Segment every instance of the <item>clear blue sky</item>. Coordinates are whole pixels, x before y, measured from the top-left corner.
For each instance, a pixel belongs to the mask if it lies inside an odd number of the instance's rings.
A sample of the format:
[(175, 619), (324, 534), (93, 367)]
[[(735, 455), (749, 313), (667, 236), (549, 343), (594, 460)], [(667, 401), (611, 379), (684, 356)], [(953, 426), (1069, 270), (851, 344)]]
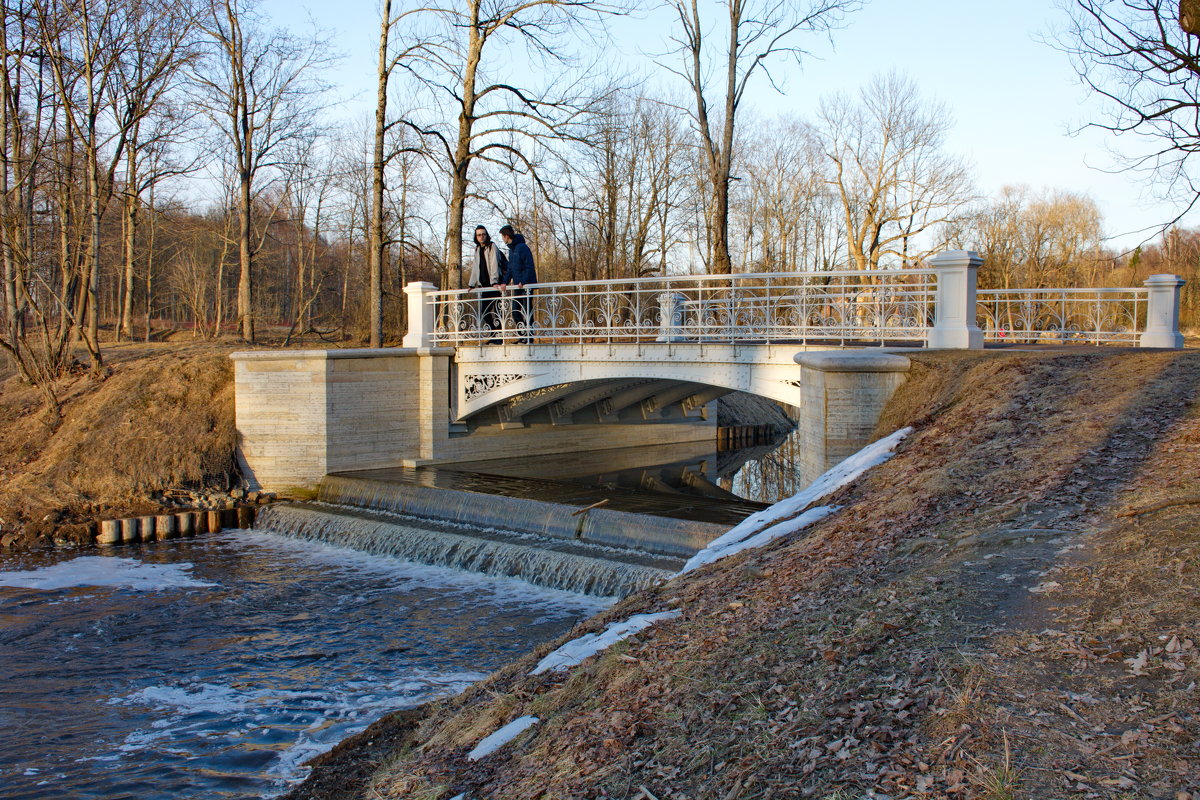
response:
[[(801, 69), (787, 67), (782, 95), (760, 81), (749, 100), (761, 116), (786, 111), (802, 117), (811, 115), (820, 97), (834, 91), (855, 91), (876, 74), (895, 68), (913, 78), (925, 94), (945, 102), (956, 119), (947, 148), (974, 163), (980, 190), (992, 195), (1004, 185), (1021, 183), (1088, 193), (1100, 205), (1112, 246), (1130, 247), (1149, 235), (1136, 233), (1172, 217), (1171, 208), (1156, 202), (1141, 176), (1105, 173), (1115, 165), (1108, 149), (1116, 144), (1110, 135), (1092, 129), (1071, 137), (1068, 132), (1101, 113), (1099, 103), (1078, 84), (1068, 58), (1040, 40), (1064, 24), (1064, 12), (1047, 0), (1011, 0), (1003, 4), (985, 4), (968, 0), (872, 0), (832, 36), (833, 43), (813, 37), (807, 43), (814, 54)], [(379, 7), (375, 1), (264, 0), (263, 10), (278, 24), (301, 31), (310, 16), (347, 57), (330, 78), (348, 100), (343, 113), (364, 116), (372, 102)], [(670, 18), (659, 11), (615, 22), (611, 29), (623, 63), (634, 69), (654, 70), (644, 53), (664, 50)]]

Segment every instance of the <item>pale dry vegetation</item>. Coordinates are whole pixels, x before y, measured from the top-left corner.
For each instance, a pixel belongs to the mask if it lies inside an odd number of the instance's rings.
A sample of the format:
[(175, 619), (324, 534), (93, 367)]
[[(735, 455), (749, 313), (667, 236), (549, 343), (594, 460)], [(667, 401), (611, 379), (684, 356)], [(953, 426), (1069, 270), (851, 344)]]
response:
[[(904, 797), (909, 798), (1191, 797), (1200, 790), (1195, 681), (1200, 678), (1196, 592), (1200, 566), (1200, 506), (1186, 501), (1200, 483), (1200, 358), (1195, 353), (1080, 352), (917, 355), (914, 379), (899, 393), (880, 429), (911, 421), (917, 428), (895, 457), (836, 498), (845, 508), (793, 541), (731, 559), (627, 600), (606, 615), (579, 625), (572, 637), (634, 612), (680, 608), (684, 615), (565, 674), (525, 675), (545, 647), (454, 699), (434, 704), (386, 730), (370, 730), (319, 765), (294, 798), (408, 797), (533, 798), (630, 798)], [(481, 736), (524, 713), (542, 722), (488, 759), (470, 763), (463, 757)], [(356, 763), (355, 754), (369, 743), (372, 758)]]
[(0, 385), (0, 516), (9, 530), (20, 523), (80, 521), (105, 510), (151, 508), (151, 496), (165, 487), (227, 485), (234, 468), (235, 439), (231, 347), (213, 344), (189, 345), (127, 345), (110, 347), (108, 371), (101, 378), (81, 368), (61, 382), (62, 422), (51, 428), (37, 391), (10, 374)]

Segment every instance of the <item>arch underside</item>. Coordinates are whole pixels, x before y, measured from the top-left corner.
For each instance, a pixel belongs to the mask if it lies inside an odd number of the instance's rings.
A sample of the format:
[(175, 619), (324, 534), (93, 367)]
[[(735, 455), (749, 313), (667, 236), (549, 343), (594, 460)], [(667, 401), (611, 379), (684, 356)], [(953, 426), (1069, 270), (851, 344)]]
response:
[(451, 365), (453, 420), (471, 425), (499, 424), (514, 428), (536, 423), (563, 425), (594, 423), (625, 423), (702, 418), (705, 404), (736, 390), (797, 407), (802, 404), (800, 382), (802, 371), (795, 361), (796, 346), (669, 343), (651, 344), (569, 344), (460, 348)]
[(476, 397), (459, 406), (467, 413), (459, 413), (457, 422), (476, 424), (499, 424), (504, 428), (524, 427), (530, 424), (570, 425), (592, 423), (631, 423), (657, 420), (676, 421), (704, 418), (708, 403), (734, 391), (747, 391), (782, 403), (799, 404), (798, 381), (782, 382), (777, 391), (754, 391), (755, 386), (722, 386), (707, 382), (660, 377), (630, 376), (560, 382), (521, 391), (521, 386), (500, 387), (488, 392), (487, 399)]

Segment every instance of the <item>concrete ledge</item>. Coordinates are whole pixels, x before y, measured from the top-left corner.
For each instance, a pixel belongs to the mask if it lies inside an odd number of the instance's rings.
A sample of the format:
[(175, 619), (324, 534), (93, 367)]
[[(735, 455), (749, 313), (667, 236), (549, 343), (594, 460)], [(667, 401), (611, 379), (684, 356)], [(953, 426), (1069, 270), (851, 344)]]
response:
[(275, 360), (323, 360), (379, 358), (434, 355), (451, 356), (455, 354), (455, 348), (358, 348), (315, 350), (270, 350), (238, 351), (230, 354), (229, 358), (234, 361)]
[(795, 362), (805, 368), (823, 372), (907, 372), (911, 365), (910, 359), (901, 355), (883, 353), (854, 351), (798, 352), (794, 357)]

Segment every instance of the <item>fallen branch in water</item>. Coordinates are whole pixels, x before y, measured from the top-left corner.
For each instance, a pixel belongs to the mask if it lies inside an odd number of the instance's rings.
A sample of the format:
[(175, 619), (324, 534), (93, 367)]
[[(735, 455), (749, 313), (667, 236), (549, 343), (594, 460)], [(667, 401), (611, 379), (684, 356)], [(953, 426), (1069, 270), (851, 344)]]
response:
[(577, 516), (585, 512), (605, 505), (611, 501), (607, 498), (588, 506), (572, 512), (571, 516)]

